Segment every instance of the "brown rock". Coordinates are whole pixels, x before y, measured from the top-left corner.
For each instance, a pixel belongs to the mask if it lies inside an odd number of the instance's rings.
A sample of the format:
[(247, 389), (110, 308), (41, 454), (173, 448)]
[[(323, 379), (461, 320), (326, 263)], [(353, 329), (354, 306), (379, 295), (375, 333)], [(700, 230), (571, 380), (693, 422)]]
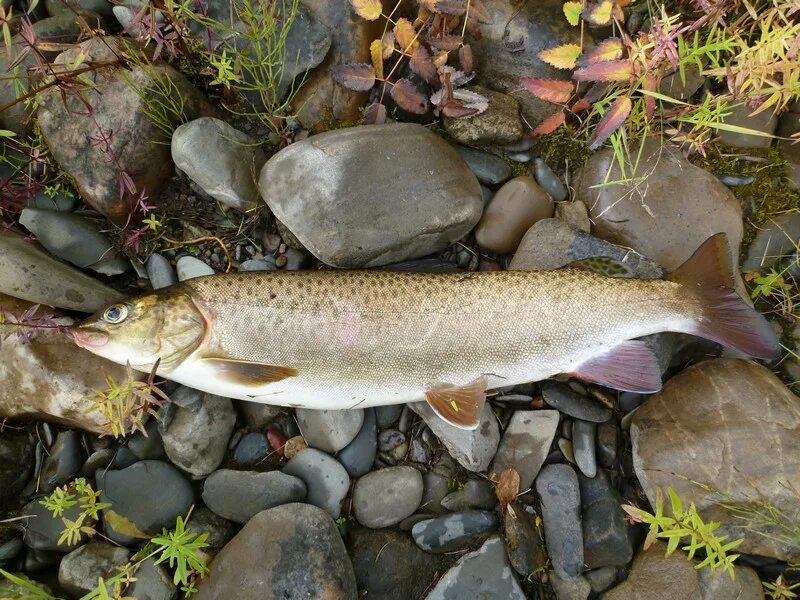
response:
[[(725, 124), (744, 128), (771, 135), (775, 133), (778, 123), (778, 117), (770, 108), (755, 115), (751, 115), (755, 109), (744, 104), (731, 109), (730, 114), (722, 120)], [(741, 148), (758, 148), (765, 149), (770, 147), (772, 143), (772, 137), (730, 131), (719, 129), (719, 142)]]
[(583, 202), (577, 201), (567, 201), (556, 204), (555, 216), (569, 225), (574, 228), (588, 233), (591, 229), (591, 222), (588, 215), (588, 210)]
[[(576, 198), (586, 204), (594, 224), (593, 233), (599, 238), (631, 248), (654, 260), (670, 272), (681, 265), (710, 236), (719, 232), (727, 233), (733, 263), (737, 264), (743, 228), (741, 206), (731, 192), (710, 173), (689, 163), (676, 148), (650, 137), (645, 144), (635, 171), (630, 164), (626, 170), (630, 183), (602, 184), (621, 180), (622, 176), (612, 150), (604, 149), (594, 154), (580, 173), (576, 185)], [(634, 157), (638, 155), (638, 147), (631, 152)]]
[(456, 142), (467, 145), (473, 145), (510, 144), (519, 140), (523, 137), (525, 131), (524, 124), (520, 115), (519, 101), (511, 96), (479, 86), (474, 86), (467, 89), (484, 97), (488, 100), (488, 107), (486, 111), (470, 118), (456, 118), (444, 117), (443, 124), (445, 130)]
[[(719, 493), (727, 504), (753, 509), (761, 498), (787, 515), (796, 515), (798, 498), (789, 487), (800, 485), (800, 400), (767, 368), (745, 360), (735, 359), (715, 359), (692, 366), (668, 381), (663, 390), (646, 401), (633, 416), (630, 431), (635, 472), (650, 501), (654, 502), (656, 488), (674, 487), (686, 505), (692, 501), (706, 520), (722, 522), (720, 533), (736, 538), (744, 536), (744, 542), (736, 551), (774, 557), (792, 562), (800, 560), (800, 545), (788, 543), (773, 527), (760, 528), (758, 533), (742, 527), (743, 522), (714, 501)], [(691, 481), (710, 486), (712, 492), (707, 492)]]
[(489, 251), (501, 254), (511, 253), (516, 249), (528, 229), (538, 221), (552, 217), (554, 209), (553, 199), (530, 177), (522, 176), (511, 180), (501, 187), (488, 204), (475, 230), (476, 240), (480, 246)]

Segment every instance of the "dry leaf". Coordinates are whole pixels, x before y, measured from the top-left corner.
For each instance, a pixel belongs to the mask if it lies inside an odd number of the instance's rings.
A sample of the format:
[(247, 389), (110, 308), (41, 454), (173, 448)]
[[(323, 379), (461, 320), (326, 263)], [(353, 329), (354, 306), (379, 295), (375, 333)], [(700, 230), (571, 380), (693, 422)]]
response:
[(632, 63), (628, 60), (614, 60), (589, 65), (575, 70), (573, 74), (573, 78), (578, 81), (591, 81), (600, 82), (625, 81), (629, 80), (632, 74)]
[(520, 476), (516, 469), (509, 467), (500, 473), (495, 491), (495, 493), (501, 506), (501, 512), (505, 513), (506, 507), (515, 500), (520, 491)]
[(482, 113), (487, 110), (489, 103), (487, 98), (473, 91), (462, 89), (455, 89), (452, 93), (453, 99), (462, 105), (466, 109), (473, 111), (470, 116), (474, 116)]
[(570, 25), (575, 26), (579, 25), (579, 21), (582, 10), (582, 3), (577, 1), (568, 1), (563, 4), (563, 11), (566, 18)]
[(597, 25), (604, 25), (609, 23), (611, 19), (612, 11), (614, 7), (612, 0), (602, 0), (597, 4), (588, 6), (584, 14), (584, 18), (590, 22)]
[(436, 84), (439, 79), (436, 65), (434, 64), (428, 49), (420, 45), (414, 51), (411, 57), (409, 64), (413, 72), (420, 76), (430, 84)]
[[(647, 91), (655, 92), (658, 88), (658, 81), (656, 77), (652, 75), (646, 75), (643, 79), (642, 88)], [(656, 105), (655, 98), (649, 95), (644, 95), (645, 113), (648, 118), (652, 118), (655, 112)]]
[(445, 66), (447, 62), (450, 54), (446, 51), (439, 51), (434, 57), (433, 61), (437, 68), (441, 68)]
[(533, 130), (532, 135), (537, 136), (546, 135), (554, 132), (565, 123), (566, 113), (562, 110), (551, 115), (545, 119)]
[(410, 80), (402, 78), (393, 85), (390, 94), (400, 108), (414, 114), (422, 114), (426, 113), (429, 107), (427, 98), (422, 94)]
[(466, 44), (459, 48), (459, 63), (462, 70), (466, 73), (470, 73), (474, 71), (474, 62), (472, 50), (470, 44)]
[(456, 118), (467, 118), (475, 115), (476, 111), (465, 106), (454, 100), (452, 100), (441, 107), (442, 113), (445, 117)]
[(491, 16), (480, 0), (471, 0), (469, 6), (469, 11), (468, 16), (471, 21), (487, 24), (492, 22)]
[(361, 64), (351, 64), (335, 65), (330, 68), (330, 73), (334, 81), (347, 88), (356, 91), (367, 91), (371, 89), (375, 82), (375, 70), (372, 65), (363, 63)]
[(375, 73), (376, 78), (381, 80), (384, 78), (383, 69), (383, 42), (379, 39), (375, 39), (370, 45), (370, 54)]
[(395, 35), (394, 31), (390, 31), (383, 35), (382, 39), (383, 47), (383, 58), (386, 59), (390, 58), (394, 52), (395, 42)]
[(397, 20), (394, 30), (396, 40), (398, 48), (403, 52), (407, 54), (411, 54), (418, 44), (417, 35), (411, 22), (404, 18), (401, 18)]
[(617, 38), (610, 38), (601, 42), (596, 46), (586, 51), (577, 64), (586, 65), (601, 62), (613, 61), (621, 58), (623, 53), (623, 44), (621, 40)]
[(571, 69), (575, 67), (578, 58), (581, 52), (580, 46), (573, 44), (567, 44), (548, 49), (541, 51), (538, 55), (541, 60), (559, 69)]
[(630, 98), (626, 96), (620, 96), (614, 102), (596, 126), (589, 139), (588, 145), (591, 150), (595, 150), (601, 146), (611, 135), (615, 131), (624, 123), (631, 111), (632, 107), (632, 103)]
[(585, 98), (579, 98), (569, 109), (574, 113), (578, 113), (586, 110), (591, 107), (591, 103)]
[(520, 83), (532, 94), (540, 99), (559, 104), (568, 102), (574, 91), (574, 83), (567, 81), (541, 79), (537, 78), (521, 78)]
[(364, 121), (366, 125), (381, 124), (385, 123), (387, 114), (385, 106), (379, 102), (375, 102), (366, 107), (364, 115), (366, 116)]
[(460, 35), (441, 35), (439, 36), (428, 36), (427, 40), (430, 45), (435, 48), (449, 51), (457, 49), (462, 45), (463, 39)]
[(380, 0), (350, 0), (351, 5), (357, 14), (364, 19), (371, 21), (378, 19), (382, 13), (382, 6)]

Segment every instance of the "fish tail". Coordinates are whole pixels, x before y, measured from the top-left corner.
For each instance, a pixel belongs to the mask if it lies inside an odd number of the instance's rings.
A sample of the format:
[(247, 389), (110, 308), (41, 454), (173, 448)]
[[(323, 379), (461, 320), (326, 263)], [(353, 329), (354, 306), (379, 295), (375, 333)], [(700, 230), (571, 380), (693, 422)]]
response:
[(761, 359), (773, 359), (780, 355), (780, 346), (776, 333), (770, 324), (763, 316), (741, 299), (734, 289), (734, 278), (727, 238), (724, 233), (718, 233), (707, 239), (686, 262), (669, 275), (669, 279), (680, 284), (698, 300), (701, 312), (693, 329), (686, 332), (711, 340)]

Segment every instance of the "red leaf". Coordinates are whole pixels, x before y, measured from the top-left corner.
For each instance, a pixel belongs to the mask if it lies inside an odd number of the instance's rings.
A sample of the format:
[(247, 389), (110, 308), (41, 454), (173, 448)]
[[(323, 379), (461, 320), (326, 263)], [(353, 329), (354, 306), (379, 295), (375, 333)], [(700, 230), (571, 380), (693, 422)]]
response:
[(626, 96), (620, 96), (614, 102), (595, 128), (589, 140), (589, 148), (594, 151), (601, 146), (625, 121), (630, 113), (632, 108), (632, 103), (630, 98)]
[(474, 69), (474, 63), (472, 50), (470, 44), (466, 44), (459, 48), (459, 63), (462, 70), (466, 73), (471, 73)]
[(439, 80), (437, 68), (434, 64), (430, 53), (426, 47), (420, 45), (414, 50), (409, 63), (413, 72), (421, 76), (424, 80), (430, 84), (436, 84)]
[(371, 89), (375, 82), (375, 71), (373, 65), (363, 63), (361, 64), (351, 64), (335, 65), (330, 68), (330, 73), (334, 81), (347, 88), (356, 91), (367, 91)]
[(616, 81), (625, 81), (629, 80), (632, 74), (632, 63), (628, 60), (615, 60), (593, 64), (574, 71), (573, 78), (578, 81), (603, 81), (607, 82)]
[(533, 130), (532, 135), (537, 136), (546, 135), (552, 133), (565, 123), (566, 113), (562, 110), (551, 115), (545, 119)]
[(390, 94), (400, 108), (414, 114), (423, 114), (427, 112), (429, 106), (427, 98), (422, 94), (410, 80), (402, 78), (393, 85)]
[(570, 109), (574, 113), (578, 113), (586, 110), (591, 107), (591, 103), (584, 98), (580, 98), (574, 103)]
[(578, 64), (582, 66), (601, 62), (605, 62), (620, 59), (623, 53), (623, 45), (621, 40), (617, 38), (610, 38), (603, 41), (596, 46), (587, 50), (578, 60)]
[(366, 125), (382, 124), (386, 122), (386, 118), (387, 114), (385, 106), (380, 103), (376, 102), (369, 105), (365, 110), (365, 119), (364, 121)]
[(521, 78), (520, 83), (532, 94), (540, 99), (555, 103), (566, 103), (572, 95), (574, 90), (574, 84), (568, 81), (540, 79), (538, 78)]

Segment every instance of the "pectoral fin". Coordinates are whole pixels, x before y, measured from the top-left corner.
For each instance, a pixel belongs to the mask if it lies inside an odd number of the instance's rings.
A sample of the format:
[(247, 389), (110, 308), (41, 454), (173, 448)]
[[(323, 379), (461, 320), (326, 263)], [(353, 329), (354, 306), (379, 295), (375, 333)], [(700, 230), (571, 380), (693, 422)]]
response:
[(255, 362), (215, 357), (203, 357), (202, 362), (213, 367), (217, 376), (229, 382), (251, 387), (256, 387), (298, 375), (298, 370), (291, 367), (273, 365)]
[(619, 390), (642, 393), (653, 393), (658, 391), (662, 388), (661, 371), (656, 357), (643, 341), (631, 340), (622, 343), (608, 351), (581, 364), (572, 373), (576, 378)]
[(461, 429), (473, 430), (478, 426), (486, 399), (486, 378), (482, 376), (464, 386), (455, 386), (447, 384), (438, 384), (432, 387), (425, 394), (425, 399), (438, 416), (450, 424)]

